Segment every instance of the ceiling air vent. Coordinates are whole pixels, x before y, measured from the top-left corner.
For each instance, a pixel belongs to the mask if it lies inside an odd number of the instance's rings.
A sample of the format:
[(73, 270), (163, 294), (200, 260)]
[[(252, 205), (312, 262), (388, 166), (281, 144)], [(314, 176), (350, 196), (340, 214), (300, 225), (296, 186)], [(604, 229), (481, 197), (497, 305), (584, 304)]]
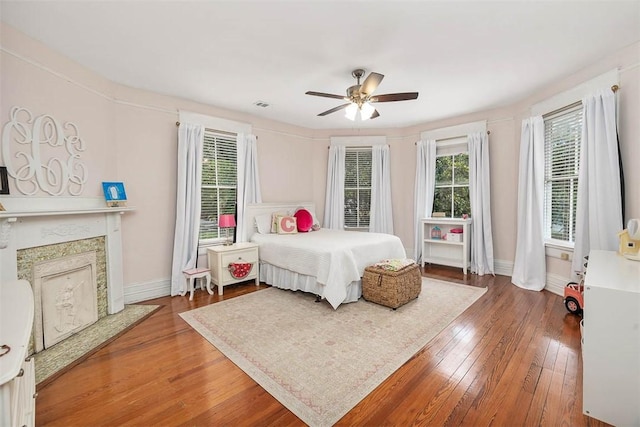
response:
[(262, 101), (257, 101), (252, 105), (255, 105), (259, 107), (265, 108), (269, 106), (269, 103)]

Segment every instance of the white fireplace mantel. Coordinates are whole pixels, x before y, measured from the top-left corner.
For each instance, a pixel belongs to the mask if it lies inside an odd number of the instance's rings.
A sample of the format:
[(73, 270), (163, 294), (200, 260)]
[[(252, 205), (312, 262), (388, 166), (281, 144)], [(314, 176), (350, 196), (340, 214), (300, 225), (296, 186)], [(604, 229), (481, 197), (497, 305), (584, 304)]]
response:
[(26, 217), (48, 216), (65, 215), (101, 214), (102, 213), (118, 213), (122, 214), (128, 211), (134, 210), (134, 208), (128, 207), (107, 207), (105, 208), (73, 209), (53, 210), (18, 211), (0, 211), (0, 219), (6, 219), (11, 222), (14, 222), (17, 218)]
[(64, 197), (44, 197), (2, 196), (0, 201), (6, 210), (0, 212), (0, 282), (17, 281), (17, 250), (101, 236), (106, 236), (108, 313), (112, 314), (121, 311), (124, 307), (124, 293), (121, 226), (121, 215), (135, 209), (131, 207), (106, 207), (104, 198)]
[(128, 207), (106, 207), (104, 199), (97, 197), (42, 197), (8, 196), (0, 196), (0, 200), (6, 211), (0, 211), (0, 219), (4, 219), (26, 217), (82, 214), (121, 213), (134, 210), (134, 208)]

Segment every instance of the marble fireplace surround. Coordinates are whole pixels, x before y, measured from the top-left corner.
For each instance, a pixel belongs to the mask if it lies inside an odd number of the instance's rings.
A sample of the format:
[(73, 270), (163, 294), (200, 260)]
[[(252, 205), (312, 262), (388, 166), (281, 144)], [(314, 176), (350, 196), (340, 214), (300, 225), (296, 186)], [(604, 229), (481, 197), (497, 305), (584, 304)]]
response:
[(66, 197), (40, 197), (2, 196), (0, 200), (6, 211), (0, 211), (0, 281), (12, 281), (18, 279), (17, 254), (18, 250), (104, 236), (105, 240), (107, 284), (107, 314), (114, 314), (124, 309), (124, 295), (121, 228), (121, 215), (134, 208), (120, 207), (106, 208), (104, 198)]

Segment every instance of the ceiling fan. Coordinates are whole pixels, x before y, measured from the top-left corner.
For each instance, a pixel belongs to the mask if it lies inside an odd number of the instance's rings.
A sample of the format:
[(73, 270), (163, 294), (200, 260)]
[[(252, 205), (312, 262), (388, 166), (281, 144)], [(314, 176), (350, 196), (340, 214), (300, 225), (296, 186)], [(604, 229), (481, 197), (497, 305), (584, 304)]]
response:
[(357, 84), (349, 87), (346, 91), (347, 95), (344, 96), (312, 91), (306, 91), (307, 95), (317, 96), (338, 99), (342, 99), (348, 102), (318, 114), (318, 116), (325, 116), (346, 108), (345, 116), (354, 121), (357, 113), (359, 110), (362, 120), (374, 119), (380, 115), (372, 104), (379, 102), (387, 102), (411, 100), (418, 98), (418, 92), (413, 92), (373, 95), (373, 93), (385, 76), (372, 71), (360, 85), (360, 79), (365, 75), (365, 70), (361, 69), (356, 69), (352, 71), (352, 76), (357, 79)]

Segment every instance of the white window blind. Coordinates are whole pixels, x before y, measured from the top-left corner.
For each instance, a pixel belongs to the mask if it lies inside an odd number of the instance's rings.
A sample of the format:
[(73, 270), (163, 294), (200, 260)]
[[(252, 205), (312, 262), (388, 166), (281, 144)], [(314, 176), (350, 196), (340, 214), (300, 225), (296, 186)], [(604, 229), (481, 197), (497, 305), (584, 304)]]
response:
[(574, 242), (575, 236), (576, 213), (581, 136), (583, 119), (581, 102), (578, 102), (560, 112), (544, 117), (545, 129), (545, 202), (544, 206), (545, 238), (549, 240), (558, 240), (566, 242)]
[(345, 152), (345, 205), (344, 220), (345, 228), (368, 228), (369, 226), (371, 195), (371, 176), (372, 150), (369, 146), (365, 148), (347, 148)]
[(221, 235), (218, 225), (218, 219), (220, 214), (235, 214), (236, 206), (237, 165), (236, 136), (205, 129), (203, 148), (201, 203), (201, 218), (199, 238), (201, 242), (214, 239), (218, 239)]

